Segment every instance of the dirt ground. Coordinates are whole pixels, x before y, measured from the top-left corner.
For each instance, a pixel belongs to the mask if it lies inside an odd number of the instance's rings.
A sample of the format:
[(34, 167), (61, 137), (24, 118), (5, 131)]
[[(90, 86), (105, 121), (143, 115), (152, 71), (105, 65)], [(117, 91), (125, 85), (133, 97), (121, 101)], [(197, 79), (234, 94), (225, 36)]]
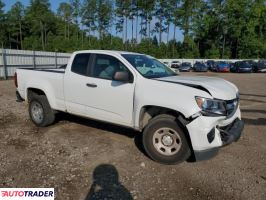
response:
[(181, 75), (202, 75), (222, 77), (234, 83), (239, 87), (241, 95), (241, 108), (245, 127), (243, 135), (238, 142), (221, 149), (218, 155), (211, 160), (194, 163), (186, 162), (178, 165), (168, 166), (156, 163), (148, 158), (143, 152), (140, 134), (131, 130), (107, 124), (68, 115), (59, 115), (56, 124), (46, 128), (37, 128), (29, 120), (26, 103), (16, 103), (15, 98), (15, 88), (12, 81), (0, 81), (0, 187), (54, 187), (56, 192), (56, 199), (65, 200), (69, 199), (76, 200), (102, 199), (102, 196), (115, 195), (115, 199), (220, 199), (266, 199), (266, 74), (221, 74), (208, 72), (208, 73), (185, 73)]

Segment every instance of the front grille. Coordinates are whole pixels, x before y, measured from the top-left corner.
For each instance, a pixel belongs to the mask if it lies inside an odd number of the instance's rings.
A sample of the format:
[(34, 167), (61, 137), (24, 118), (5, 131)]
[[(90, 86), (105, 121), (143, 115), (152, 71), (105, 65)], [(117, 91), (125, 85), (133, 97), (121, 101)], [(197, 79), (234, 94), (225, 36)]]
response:
[(235, 99), (226, 101), (226, 105), (227, 117), (228, 118), (234, 115), (238, 107), (239, 101), (239, 99), (237, 98)]

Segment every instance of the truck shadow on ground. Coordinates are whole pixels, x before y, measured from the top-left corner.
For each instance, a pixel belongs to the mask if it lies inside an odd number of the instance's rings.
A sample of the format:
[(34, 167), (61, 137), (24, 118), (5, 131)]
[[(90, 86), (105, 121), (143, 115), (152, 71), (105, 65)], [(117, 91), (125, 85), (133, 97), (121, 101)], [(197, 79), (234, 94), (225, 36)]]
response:
[[(149, 159), (150, 159), (145, 150), (142, 141), (142, 133), (139, 132), (129, 128), (123, 127), (116, 125), (94, 120), (81, 117), (80, 117), (66, 113), (60, 113), (62, 112), (58, 113), (57, 112), (55, 124), (61, 121), (66, 121), (73, 122), (78, 124), (87, 126), (91, 128), (94, 128), (109, 132), (111, 133), (109, 134), (117, 134), (126, 136), (130, 138), (134, 139), (135, 146), (136, 146), (139, 151)], [(195, 162), (195, 158), (193, 152), (190, 157), (187, 160), (187, 162)]]
[(94, 128), (109, 132), (111, 133), (109, 134), (117, 134), (126, 136), (130, 138), (134, 139), (134, 142), (139, 151), (141, 151), (144, 155), (148, 157), (144, 149), (142, 142), (142, 134), (139, 132), (129, 128), (123, 127), (116, 125), (90, 119), (77, 116), (66, 113), (64, 113), (60, 112), (56, 114), (56, 119), (55, 123), (57, 123), (61, 121), (67, 121), (76, 123), (82, 125), (87, 126), (91, 128)]
[(119, 174), (117, 170), (113, 165), (107, 164), (102, 164), (97, 166), (94, 170), (93, 175), (93, 182), (85, 199), (86, 200), (112, 199), (131, 200), (133, 199), (130, 193), (127, 189), (127, 188), (122, 185), (119, 181)]

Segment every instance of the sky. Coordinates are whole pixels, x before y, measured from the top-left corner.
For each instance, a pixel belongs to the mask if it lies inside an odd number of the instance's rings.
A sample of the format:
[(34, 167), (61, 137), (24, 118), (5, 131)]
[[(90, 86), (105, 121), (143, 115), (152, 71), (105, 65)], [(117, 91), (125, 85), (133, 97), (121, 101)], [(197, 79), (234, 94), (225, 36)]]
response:
[[(2, 0), (2, 3), (3, 1), (5, 5), (4, 10), (6, 11), (10, 10), (10, 9), (14, 3), (18, 1), (22, 2), (22, 4), (26, 7), (30, 4), (30, 0)], [(56, 12), (58, 7), (61, 2), (70, 2), (66, 0), (50, 0), (51, 8), (54, 12)], [(183, 35), (181, 30), (177, 29), (176, 32), (176, 40), (178, 41), (182, 41), (183, 39)], [(170, 26), (169, 36), (169, 40), (173, 39), (174, 27), (172, 26)], [(128, 25), (128, 38), (131, 38), (132, 34), (131, 27), (131, 23), (129, 20)], [(167, 36), (165, 32), (162, 36), (162, 39), (165, 43), (167, 39)], [(151, 23), (151, 28), (155, 27), (154, 26), (155, 22), (153, 19)], [(112, 34), (116, 35), (115, 34), (115, 28), (112, 29)], [(138, 27), (138, 30), (140, 30), (140, 27)], [(158, 40), (158, 35), (157, 38)], [(134, 28), (135, 30), (135, 27)], [(134, 32), (135, 34), (135, 31)]]
[[(17, 2), (18, 1), (22, 2), (22, 3), (25, 7), (29, 5), (30, 1), (31, 0), (2, 0), (6, 6), (5, 5), (5, 10), (9, 10), (13, 4)], [(58, 7), (61, 2), (66, 2), (66, 0), (50, 0), (51, 8), (54, 11), (56, 11)]]

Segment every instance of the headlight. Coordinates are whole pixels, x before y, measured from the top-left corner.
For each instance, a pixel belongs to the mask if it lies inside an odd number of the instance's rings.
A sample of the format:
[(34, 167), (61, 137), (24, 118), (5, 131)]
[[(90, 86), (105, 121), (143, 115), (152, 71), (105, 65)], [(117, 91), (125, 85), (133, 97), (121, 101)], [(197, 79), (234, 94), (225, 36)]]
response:
[(206, 115), (217, 115), (226, 116), (227, 111), (226, 110), (226, 102), (221, 100), (207, 99), (209, 98), (199, 97), (195, 97), (197, 104), (201, 109), (203, 114)]

